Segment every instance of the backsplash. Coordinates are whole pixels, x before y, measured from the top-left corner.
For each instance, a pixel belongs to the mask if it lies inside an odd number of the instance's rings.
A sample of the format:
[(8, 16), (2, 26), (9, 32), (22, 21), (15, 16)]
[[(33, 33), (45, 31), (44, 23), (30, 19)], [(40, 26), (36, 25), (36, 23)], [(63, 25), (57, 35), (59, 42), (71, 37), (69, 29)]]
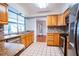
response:
[(47, 33), (60, 33), (65, 32), (65, 29), (64, 28), (54, 27), (52, 28), (48, 28)]

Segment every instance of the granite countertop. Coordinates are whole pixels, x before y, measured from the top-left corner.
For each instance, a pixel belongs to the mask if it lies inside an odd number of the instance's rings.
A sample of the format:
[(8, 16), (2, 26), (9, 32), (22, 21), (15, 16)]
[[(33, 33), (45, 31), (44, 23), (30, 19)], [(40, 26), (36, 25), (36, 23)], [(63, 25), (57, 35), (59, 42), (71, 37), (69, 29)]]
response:
[(70, 34), (68, 32), (47, 32), (50, 33), (54, 33), (65, 34), (63, 33)]
[(0, 43), (2, 41), (6, 41), (8, 39), (19, 37), (22, 35), (27, 34), (31, 32), (34, 32), (32, 31), (26, 31), (28, 32), (18, 34), (6, 35), (2, 37), (4, 38), (0, 40)]
[(18, 52), (24, 48), (26, 47), (22, 44), (12, 43), (6, 43), (5, 41), (4, 46), (5, 50), (4, 48), (5, 52), (1, 54), (0, 55), (7, 56), (13, 56), (17, 54)]
[(15, 37), (19, 37), (21, 35), (17, 34), (14, 34), (16, 35), (10, 35), (4, 36), (4, 39), (7, 39)]

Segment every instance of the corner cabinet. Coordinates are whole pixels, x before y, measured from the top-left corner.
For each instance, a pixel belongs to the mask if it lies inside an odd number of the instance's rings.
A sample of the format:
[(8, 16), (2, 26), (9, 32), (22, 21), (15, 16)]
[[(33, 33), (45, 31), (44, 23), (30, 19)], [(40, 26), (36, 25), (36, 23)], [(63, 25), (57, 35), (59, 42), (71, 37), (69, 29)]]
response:
[(0, 3), (0, 24), (5, 25), (3, 24), (8, 24), (8, 8), (7, 10), (8, 5), (5, 3)]

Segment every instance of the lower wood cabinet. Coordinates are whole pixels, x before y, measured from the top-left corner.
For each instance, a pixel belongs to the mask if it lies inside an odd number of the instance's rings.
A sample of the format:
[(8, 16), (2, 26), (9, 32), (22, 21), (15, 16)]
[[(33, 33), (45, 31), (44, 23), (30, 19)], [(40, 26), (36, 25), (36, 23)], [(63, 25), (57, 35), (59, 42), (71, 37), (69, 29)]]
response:
[(28, 47), (32, 42), (33, 44), (34, 39), (34, 35), (33, 32), (28, 32), (30, 33), (22, 34), (21, 37), (21, 43), (25, 45), (25, 47)]
[(48, 45), (52, 46), (53, 44), (53, 40), (47, 40), (47, 45)]
[(56, 46), (60, 46), (60, 37), (59, 33), (48, 33), (47, 36), (47, 45)]

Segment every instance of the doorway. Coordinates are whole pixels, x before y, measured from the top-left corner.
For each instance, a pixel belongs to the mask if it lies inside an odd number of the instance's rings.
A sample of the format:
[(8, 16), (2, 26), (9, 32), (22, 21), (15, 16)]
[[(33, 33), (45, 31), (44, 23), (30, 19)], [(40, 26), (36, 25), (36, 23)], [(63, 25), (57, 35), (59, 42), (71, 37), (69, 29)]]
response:
[(39, 20), (35, 21), (38, 22), (36, 24), (37, 36), (36, 35), (37, 39), (37, 42), (46, 42), (46, 21), (44, 20)]

